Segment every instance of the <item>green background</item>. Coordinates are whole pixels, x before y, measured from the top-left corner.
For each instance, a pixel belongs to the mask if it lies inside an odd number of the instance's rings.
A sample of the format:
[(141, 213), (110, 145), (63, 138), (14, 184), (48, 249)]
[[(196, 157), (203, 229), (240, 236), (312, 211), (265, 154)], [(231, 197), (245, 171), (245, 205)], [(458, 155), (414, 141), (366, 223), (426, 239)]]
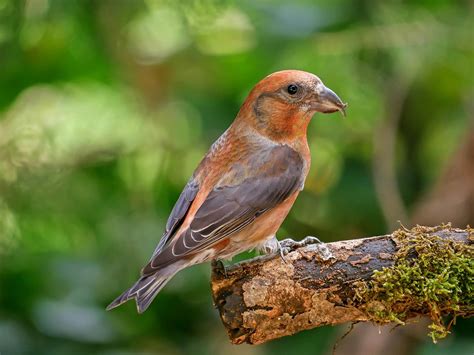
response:
[[(132, 303), (111, 312), (103, 311), (107, 304), (134, 281), (158, 241), (171, 208), (193, 170), (210, 145), (232, 121), (251, 87), (265, 75), (281, 69), (302, 69), (319, 75), (349, 106), (346, 120), (337, 114), (316, 116), (308, 129), (313, 163), (305, 188), (280, 231), (278, 237), (316, 235), (325, 242), (386, 233), (396, 226), (399, 219), (403, 224), (453, 222), (461, 227), (474, 222), (473, 209), (464, 206), (454, 209), (457, 220), (433, 217), (419, 205), (431, 194), (473, 127), (474, 8), (469, 1), (434, 0), (402, 1), (248, 1), (0, 0), (0, 353), (63, 354), (145, 354), (327, 354), (347, 327), (322, 327), (258, 346), (230, 346), (209, 293), (209, 264), (196, 266), (179, 274), (166, 286), (146, 313), (138, 316)], [(405, 354), (473, 354), (473, 320), (459, 320), (450, 337), (436, 346), (431, 343), (424, 328)], [(395, 190), (379, 171), (386, 165), (394, 167)], [(341, 341), (341, 355), (343, 345), (358, 341), (356, 333)], [(462, 188), (454, 183), (452, 193)], [(389, 336), (399, 336), (397, 328)]]

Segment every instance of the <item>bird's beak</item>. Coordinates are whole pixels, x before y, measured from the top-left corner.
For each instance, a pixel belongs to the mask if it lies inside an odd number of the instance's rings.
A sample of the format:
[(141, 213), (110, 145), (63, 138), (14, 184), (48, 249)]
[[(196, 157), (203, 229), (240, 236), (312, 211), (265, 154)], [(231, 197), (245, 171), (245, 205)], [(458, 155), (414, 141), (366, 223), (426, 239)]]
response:
[(314, 106), (315, 111), (323, 113), (331, 113), (335, 112), (340, 111), (343, 116), (346, 117), (346, 111), (347, 103), (343, 103), (342, 101), (332, 90), (321, 84), (319, 84), (323, 86), (319, 88), (316, 102)]

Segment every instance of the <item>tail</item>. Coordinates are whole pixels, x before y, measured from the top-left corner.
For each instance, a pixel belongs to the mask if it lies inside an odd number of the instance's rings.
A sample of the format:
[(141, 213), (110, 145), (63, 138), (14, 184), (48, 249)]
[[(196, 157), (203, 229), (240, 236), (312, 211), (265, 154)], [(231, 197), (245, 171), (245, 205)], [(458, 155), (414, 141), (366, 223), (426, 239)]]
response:
[(159, 292), (174, 275), (175, 274), (161, 275), (157, 274), (150, 275), (148, 276), (143, 276), (130, 288), (123, 293), (107, 306), (106, 310), (111, 310), (132, 299), (135, 299), (138, 313), (143, 313), (150, 305), (153, 300)]

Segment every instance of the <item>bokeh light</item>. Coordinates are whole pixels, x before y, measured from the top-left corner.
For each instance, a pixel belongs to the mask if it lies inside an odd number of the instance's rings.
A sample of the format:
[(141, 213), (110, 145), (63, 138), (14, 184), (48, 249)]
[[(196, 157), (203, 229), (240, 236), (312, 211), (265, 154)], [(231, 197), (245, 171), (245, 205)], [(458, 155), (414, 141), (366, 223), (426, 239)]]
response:
[[(278, 235), (298, 239), (311, 234), (328, 241), (387, 233), (400, 219), (404, 224), (449, 222), (443, 219), (457, 209), (455, 223), (461, 227), (474, 223), (474, 170), (472, 157), (474, 64), (473, 5), (449, 0), (369, 3), (350, 0), (318, 1), (141, 0), (67, 1), (55, 0), (0, 0), (0, 353), (51, 354), (81, 353), (92, 354), (328, 354), (345, 328), (319, 328), (259, 346), (231, 346), (212, 303), (209, 287), (209, 265), (199, 265), (183, 272), (170, 282), (146, 313), (138, 317), (132, 303), (108, 313), (103, 308), (134, 281), (161, 236), (168, 215), (181, 190), (210, 145), (229, 126), (253, 84), (271, 72), (285, 68), (312, 71), (349, 104), (347, 119), (337, 115), (315, 115), (308, 132), (313, 164), (306, 185)], [(410, 354), (473, 354), (473, 320), (460, 320), (447, 340), (434, 347), (424, 333), (410, 332)], [(365, 336), (408, 341), (402, 330), (383, 329), (380, 336), (377, 329)], [(363, 334), (343, 339), (340, 354), (353, 354)], [(401, 203), (398, 210), (386, 200), (386, 177), (398, 187), (394, 198)], [(456, 200), (445, 199), (446, 188)], [(248, 252), (239, 259), (255, 256)]]

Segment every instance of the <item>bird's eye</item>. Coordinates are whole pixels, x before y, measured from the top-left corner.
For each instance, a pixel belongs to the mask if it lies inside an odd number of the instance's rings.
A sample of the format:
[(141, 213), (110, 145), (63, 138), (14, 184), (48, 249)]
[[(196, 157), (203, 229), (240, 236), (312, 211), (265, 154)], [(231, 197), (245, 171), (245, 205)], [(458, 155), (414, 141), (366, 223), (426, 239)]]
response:
[(287, 92), (291, 95), (292, 95), (296, 94), (298, 90), (298, 86), (294, 84), (290, 84), (287, 88)]

